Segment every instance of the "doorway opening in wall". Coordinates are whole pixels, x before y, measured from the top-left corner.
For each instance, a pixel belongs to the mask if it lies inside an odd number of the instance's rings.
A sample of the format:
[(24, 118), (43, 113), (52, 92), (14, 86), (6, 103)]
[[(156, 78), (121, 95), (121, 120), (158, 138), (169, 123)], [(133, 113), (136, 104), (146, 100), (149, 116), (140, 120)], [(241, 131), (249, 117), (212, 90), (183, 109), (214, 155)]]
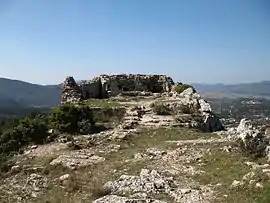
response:
[(83, 99), (90, 99), (92, 95), (90, 95), (90, 94), (87, 90), (85, 93), (85, 98)]

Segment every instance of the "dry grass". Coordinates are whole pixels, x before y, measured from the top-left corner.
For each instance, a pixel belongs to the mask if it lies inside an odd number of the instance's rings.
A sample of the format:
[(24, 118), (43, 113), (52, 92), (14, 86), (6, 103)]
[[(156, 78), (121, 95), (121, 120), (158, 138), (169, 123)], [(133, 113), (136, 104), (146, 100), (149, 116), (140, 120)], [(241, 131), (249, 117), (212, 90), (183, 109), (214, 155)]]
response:
[[(167, 149), (171, 147), (175, 147), (174, 144), (168, 143), (165, 141), (173, 140), (194, 139), (211, 136), (210, 134), (206, 134), (183, 128), (161, 128), (157, 129), (144, 129), (139, 134), (128, 137), (127, 139), (115, 144), (121, 144), (120, 151), (111, 153), (107, 155), (103, 155), (106, 161), (93, 166), (73, 171), (61, 166), (49, 166), (52, 157), (43, 158), (42, 160), (35, 160), (36, 163), (46, 166), (42, 173), (50, 179), (55, 180), (65, 174), (70, 174), (70, 178), (64, 182), (58, 182), (57, 184), (53, 184), (50, 188), (46, 190), (46, 193), (35, 200), (35, 202), (48, 203), (53, 203), (72, 202), (76, 203), (85, 202), (90, 202), (111, 192), (102, 186), (108, 181), (117, 179), (121, 175), (125, 174), (134, 175), (138, 175), (142, 168), (146, 168), (151, 165), (151, 161), (134, 161), (134, 154), (141, 152), (146, 149), (152, 147)], [(170, 202), (168, 197), (160, 195), (160, 199), (166, 200)], [(112, 142), (107, 143), (112, 145)]]
[[(237, 189), (231, 189), (230, 186), (234, 180), (242, 180), (243, 176), (251, 171), (249, 167), (244, 163), (249, 160), (240, 153), (237, 152), (231, 153), (224, 152), (219, 150), (215, 150), (210, 154), (204, 156), (202, 160), (204, 164), (201, 168), (205, 173), (201, 175), (197, 175), (193, 178), (203, 185), (210, 184), (217, 184), (221, 182), (222, 186), (217, 188), (216, 195), (215, 203), (228, 203), (226, 202), (235, 203), (270, 203), (270, 184), (267, 176), (258, 171), (254, 172), (257, 174), (255, 178), (258, 181), (263, 183), (265, 189), (257, 189), (253, 187), (255, 186), (245, 185), (244, 187)], [(258, 160), (261, 162), (263, 160)]]

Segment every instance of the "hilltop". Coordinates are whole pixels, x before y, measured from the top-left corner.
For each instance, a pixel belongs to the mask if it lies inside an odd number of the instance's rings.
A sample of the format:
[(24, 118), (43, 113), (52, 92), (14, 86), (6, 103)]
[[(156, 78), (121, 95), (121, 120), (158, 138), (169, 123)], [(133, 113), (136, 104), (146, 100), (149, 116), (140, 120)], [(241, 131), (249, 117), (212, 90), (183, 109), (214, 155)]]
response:
[(61, 96), (61, 105), (44, 114), (33, 114), (15, 121), (0, 123), (0, 171), (0, 201), (9, 202), (48, 202), (52, 203), (65, 202), (121, 203), (134, 202), (173, 203), (177, 202), (186, 203), (208, 203), (269, 202), (270, 175), (269, 156), (269, 132), (265, 129), (256, 129), (247, 119), (242, 119), (238, 127), (226, 129), (222, 123), (212, 110), (211, 105), (190, 85), (173, 82), (170, 77), (159, 75), (120, 75), (106, 76), (102, 75), (91, 80), (77, 82), (71, 77), (67, 77), (62, 86)]

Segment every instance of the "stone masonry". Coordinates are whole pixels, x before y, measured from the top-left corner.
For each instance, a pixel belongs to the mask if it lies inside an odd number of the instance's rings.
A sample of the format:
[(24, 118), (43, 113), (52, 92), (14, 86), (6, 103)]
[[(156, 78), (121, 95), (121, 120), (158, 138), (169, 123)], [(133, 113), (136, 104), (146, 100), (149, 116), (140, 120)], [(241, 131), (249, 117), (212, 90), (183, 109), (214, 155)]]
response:
[(101, 75), (90, 80), (86, 80), (80, 81), (76, 83), (73, 77), (67, 77), (62, 86), (62, 94), (61, 103), (76, 103), (80, 101), (89, 99), (91, 98), (100, 99), (118, 95), (125, 92), (148, 92), (155, 93), (170, 92), (172, 87), (174, 84), (173, 79), (164, 75), (153, 75), (131, 74), (121, 74), (119, 75)]

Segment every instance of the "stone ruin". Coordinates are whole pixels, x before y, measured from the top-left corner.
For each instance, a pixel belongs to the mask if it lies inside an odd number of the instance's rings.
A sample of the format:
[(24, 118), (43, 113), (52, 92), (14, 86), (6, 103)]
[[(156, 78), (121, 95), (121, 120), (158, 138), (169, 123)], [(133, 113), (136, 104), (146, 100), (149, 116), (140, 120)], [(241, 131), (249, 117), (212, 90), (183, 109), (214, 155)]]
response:
[[(87, 81), (82, 81), (76, 82), (73, 77), (67, 77), (63, 84), (62, 91), (62, 98), (61, 103), (76, 103), (90, 99), (100, 99), (118, 96), (118, 95), (127, 96), (149, 96), (158, 93), (157, 96), (165, 92), (162, 102), (175, 114), (174, 117), (175, 121), (180, 125), (200, 129), (206, 132), (211, 132), (225, 129), (224, 128), (218, 117), (213, 113), (210, 104), (201, 97), (192, 87), (188, 88), (181, 93), (177, 93), (174, 88), (178, 83), (175, 84), (171, 78), (164, 75), (149, 75), (131, 74), (127, 75), (124, 74), (120, 75), (102, 75), (91, 80)], [(150, 119), (151, 121), (153, 115), (149, 116), (145, 115), (144, 120)], [(148, 109), (151, 111), (150, 103), (149, 103), (143, 107)], [(128, 122), (128, 128), (134, 122)], [(158, 122), (160, 122), (161, 117), (158, 117)], [(165, 120), (169, 118), (166, 116)]]
[(164, 75), (153, 75), (131, 74), (121, 74), (119, 75), (103, 75), (96, 77), (91, 80), (84, 80), (76, 82), (73, 77), (67, 77), (62, 86), (62, 94), (61, 103), (76, 103), (80, 101), (91, 99), (101, 99), (116, 96), (120, 94), (135, 95), (143, 92), (146, 93), (155, 93), (170, 92), (174, 84), (173, 79)]

